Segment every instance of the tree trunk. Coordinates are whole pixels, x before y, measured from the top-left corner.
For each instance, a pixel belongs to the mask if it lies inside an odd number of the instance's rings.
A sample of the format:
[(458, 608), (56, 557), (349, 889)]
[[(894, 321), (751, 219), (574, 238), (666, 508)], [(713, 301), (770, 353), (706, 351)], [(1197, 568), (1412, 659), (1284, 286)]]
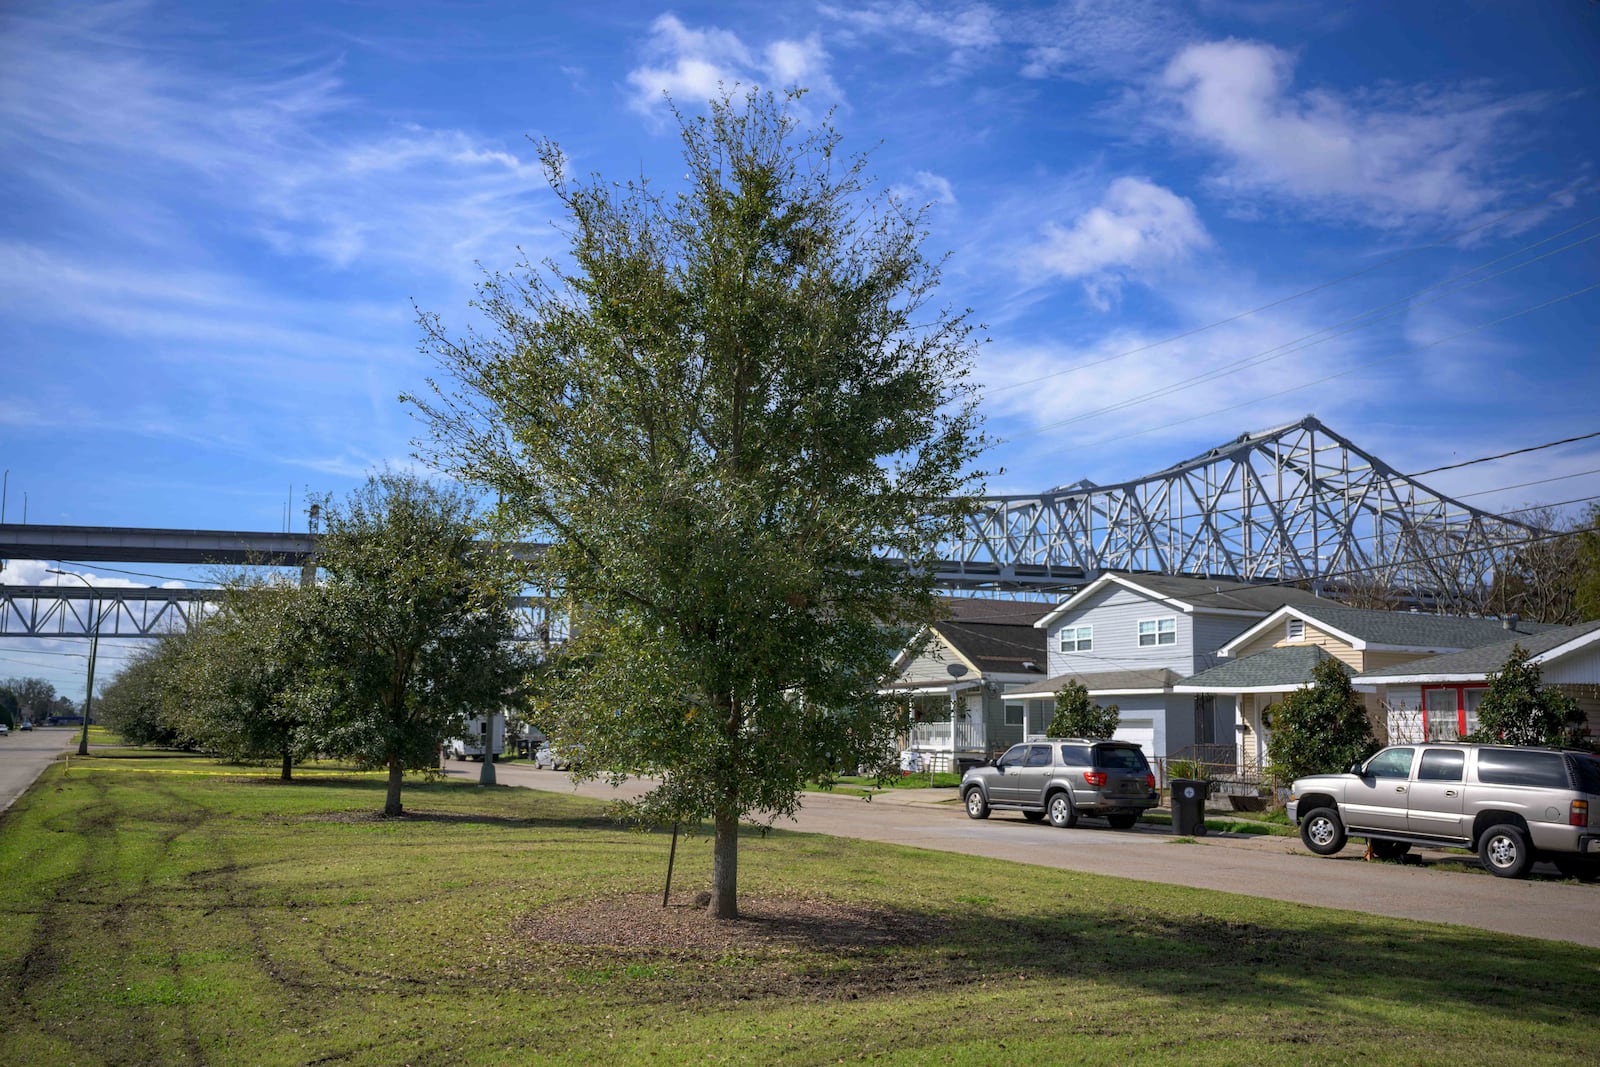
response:
[(738, 817), (717, 815), (714, 822), (715, 830), (710, 910), (711, 917), (718, 919), (738, 919), (737, 892)]
[(399, 756), (390, 756), (388, 763), (388, 775), (386, 799), (384, 814), (391, 817), (402, 815), (401, 792), (401, 786), (403, 775), (403, 767)]
[(282, 761), (280, 777), (281, 781), (287, 782), (292, 780), (292, 750), (290, 746), (286, 744), (282, 751)]

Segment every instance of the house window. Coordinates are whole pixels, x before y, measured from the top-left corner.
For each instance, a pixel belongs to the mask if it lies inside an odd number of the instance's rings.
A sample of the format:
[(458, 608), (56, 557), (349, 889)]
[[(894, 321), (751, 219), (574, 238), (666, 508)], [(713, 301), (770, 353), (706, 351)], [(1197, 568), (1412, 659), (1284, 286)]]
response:
[(1060, 652), (1080, 652), (1093, 651), (1093, 627), (1088, 625), (1061, 628), (1060, 634)]
[(1290, 618), (1287, 622), (1286, 640), (1296, 642), (1305, 640), (1305, 626), (1303, 620), (1296, 618)]
[(1422, 690), (1424, 717), (1424, 735), (1427, 740), (1455, 740), (1468, 736), (1477, 729), (1479, 708), (1487, 686), (1446, 686), (1442, 687), (1426, 687)]
[(1005, 722), (1006, 726), (1024, 726), (1024, 704), (1017, 702), (1007, 702), (1004, 706)]
[(1160, 645), (1174, 645), (1176, 641), (1176, 620), (1174, 616), (1162, 619), (1141, 621), (1138, 624), (1138, 646), (1143, 647), (1152, 647)]

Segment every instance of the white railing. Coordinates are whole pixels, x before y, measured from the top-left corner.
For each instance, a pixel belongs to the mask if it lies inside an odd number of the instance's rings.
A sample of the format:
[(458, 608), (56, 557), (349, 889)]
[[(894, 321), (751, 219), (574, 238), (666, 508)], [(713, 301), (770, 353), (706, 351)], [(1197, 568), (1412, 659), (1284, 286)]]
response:
[(943, 721), (912, 724), (908, 747), (919, 751), (948, 752), (952, 749), (952, 729), (954, 726), (954, 750), (959, 751), (984, 751), (985, 741), (981, 725), (964, 722)]

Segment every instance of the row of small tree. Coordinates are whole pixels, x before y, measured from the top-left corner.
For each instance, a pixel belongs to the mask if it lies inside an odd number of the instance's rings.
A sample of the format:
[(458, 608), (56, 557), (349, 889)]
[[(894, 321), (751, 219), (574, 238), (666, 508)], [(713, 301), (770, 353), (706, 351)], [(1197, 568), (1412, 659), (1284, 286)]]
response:
[(285, 781), (297, 762), (314, 755), (333, 756), (388, 770), (385, 813), (402, 814), (401, 785), (405, 771), (432, 767), (443, 740), (459, 734), (467, 717), (520, 701), (531, 660), (516, 636), (511, 596), (517, 592), (519, 567), (494, 541), (481, 540), (470, 497), (407, 475), (377, 475), (343, 502), (325, 501), (319, 561), (321, 580), (303, 586), (244, 576), (229, 583), (217, 611), (137, 657), (107, 688), (100, 706), (106, 721), (131, 743), (157, 743), (196, 748), (240, 761), (278, 761)]
[(32, 722), (42, 722), (53, 716), (76, 715), (78, 710), (72, 700), (57, 693), (53, 684), (47, 680), (34, 677), (11, 677), (0, 683), (0, 721), (13, 728), (19, 725), (26, 715)]

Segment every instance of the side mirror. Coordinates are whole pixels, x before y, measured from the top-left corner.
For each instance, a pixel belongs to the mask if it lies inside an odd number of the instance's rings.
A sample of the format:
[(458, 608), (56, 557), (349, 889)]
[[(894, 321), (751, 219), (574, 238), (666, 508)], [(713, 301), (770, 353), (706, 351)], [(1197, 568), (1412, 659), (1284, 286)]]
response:
[(1358, 761), (1352, 763), (1348, 771), (1348, 773), (1359, 776), (1364, 777), (1362, 763)]

